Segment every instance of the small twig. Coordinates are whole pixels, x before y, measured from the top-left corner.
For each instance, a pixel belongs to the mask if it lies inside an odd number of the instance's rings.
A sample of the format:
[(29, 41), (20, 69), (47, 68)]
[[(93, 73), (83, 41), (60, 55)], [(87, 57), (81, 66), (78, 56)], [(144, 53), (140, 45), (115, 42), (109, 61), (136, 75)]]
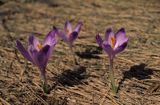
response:
[(94, 105), (94, 98), (95, 94), (93, 92), (92, 97), (92, 105)]
[(2, 105), (4, 104), (5, 105), (12, 105), (5, 100), (1, 98), (0, 99), (0, 104), (2, 101)]
[(17, 52), (17, 51), (16, 47), (14, 51), (15, 55), (15, 59), (16, 58), (19, 63), (20, 61), (20, 59)]
[(39, 96), (38, 96), (35, 94), (33, 93), (35, 93), (33, 89), (31, 87), (27, 86), (27, 87), (35, 97), (45, 105), (49, 105), (44, 99)]
[(112, 105), (120, 105), (114, 100), (115, 99), (107, 94), (109, 93), (104, 94), (104, 95), (99, 105), (103, 105), (103, 104), (105, 101), (106, 97), (110, 99), (114, 104)]
[(13, 59), (10, 64), (9, 69), (8, 67), (6, 74), (7, 72), (7, 77), (9, 77), (9, 70), (12, 70), (13, 69), (13, 65), (14, 61)]
[(28, 69), (28, 65), (26, 59), (25, 61), (25, 69), (22, 69), (20, 75), (20, 79), (21, 81), (24, 74), (24, 72)]

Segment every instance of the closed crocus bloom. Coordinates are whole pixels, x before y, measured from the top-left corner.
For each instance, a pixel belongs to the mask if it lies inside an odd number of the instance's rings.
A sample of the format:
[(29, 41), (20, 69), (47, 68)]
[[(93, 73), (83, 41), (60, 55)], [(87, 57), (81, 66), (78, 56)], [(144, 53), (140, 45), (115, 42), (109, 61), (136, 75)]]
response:
[(56, 30), (58, 30), (57, 33), (60, 38), (61, 36), (61, 39), (69, 45), (70, 51), (73, 58), (73, 63), (78, 64), (77, 59), (76, 61), (76, 56), (73, 49), (73, 43), (76, 39), (77, 38), (80, 31), (81, 30), (82, 22), (79, 21), (75, 27), (76, 28), (72, 28), (72, 26), (70, 22), (68, 21), (66, 21), (64, 25), (64, 30), (58, 29)]
[(76, 39), (77, 38), (80, 31), (81, 30), (82, 22), (79, 21), (74, 29), (73, 27), (72, 29), (72, 26), (70, 22), (68, 21), (66, 21), (64, 26), (64, 30), (63, 31), (59, 29), (58, 31), (58, 35), (68, 44), (69, 44), (71, 47), (73, 43)]
[(39, 42), (39, 41), (33, 34), (29, 36), (28, 43), (28, 47), (26, 50), (18, 39), (16, 42), (16, 45), (18, 49), (24, 57), (38, 67), (40, 71), (40, 75), (43, 82), (46, 82), (46, 75), (45, 77), (46, 71), (45, 71), (47, 64), (47, 63), (51, 55), (52, 51), (56, 44), (56, 41), (55, 36), (57, 31), (58, 30), (54, 29), (53, 30), (49, 32), (42, 43)]

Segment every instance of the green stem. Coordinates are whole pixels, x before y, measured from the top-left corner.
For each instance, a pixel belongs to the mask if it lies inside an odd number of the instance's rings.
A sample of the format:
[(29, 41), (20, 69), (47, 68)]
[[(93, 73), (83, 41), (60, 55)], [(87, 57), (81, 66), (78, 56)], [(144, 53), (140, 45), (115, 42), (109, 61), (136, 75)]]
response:
[(44, 92), (44, 93), (48, 94), (49, 92), (47, 83), (46, 74), (45, 70), (41, 70), (41, 75), (40, 73), (42, 82), (42, 88)]
[(73, 50), (73, 46), (71, 44), (70, 47), (69, 45), (70, 49), (73, 61), (74, 64), (78, 65), (77, 58), (76, 60), (76, 56)]
[(114, 77), (113, 64), (113, 59), (110, 59), (110, 60), (109, 64), (110, 62), (109, 69), (109, 76), (111, 83), (111, 87), (114, 93), (118, 93), (117, 92), (118, 87), (116, 86)]
[(47, 83), (46, 81), (42, 81), (42, 88), (44, 92), (44, 93), (48, 94), (49, 92), (48, 88)]

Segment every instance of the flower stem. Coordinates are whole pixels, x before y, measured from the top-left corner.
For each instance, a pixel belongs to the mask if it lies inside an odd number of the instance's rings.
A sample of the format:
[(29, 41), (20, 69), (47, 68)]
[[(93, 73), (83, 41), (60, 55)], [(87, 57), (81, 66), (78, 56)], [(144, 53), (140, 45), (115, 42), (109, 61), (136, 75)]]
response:
[(70, 49), (72, 57), (73, 63), (77, 65), (78, 65), (78, 62), (77, 61), (76, 56), (73, 50), (73, 46), (71, 45), (70, 44)]
[(44, 70), (40, 72), (42, 73), (41, 74), (42, 86), (43, 92), (47, 94), (49, 93), (47, 82), (45, 74), (46, 74)]
[(110, 62), (109, 69), (109, 76), (111, 83), (111, 87), (114, 93), (118, 93), (117, 92), (118, 87), (116, 86), (114, 77), (113, 64), (113, 59), (110, 59), (110, 60), (109, 64)]
[(44, 92), (44, 93), (48, 94), (49, 92), (48, 88), (47, 83), (46, 81), (42, 81), (42, 88)]

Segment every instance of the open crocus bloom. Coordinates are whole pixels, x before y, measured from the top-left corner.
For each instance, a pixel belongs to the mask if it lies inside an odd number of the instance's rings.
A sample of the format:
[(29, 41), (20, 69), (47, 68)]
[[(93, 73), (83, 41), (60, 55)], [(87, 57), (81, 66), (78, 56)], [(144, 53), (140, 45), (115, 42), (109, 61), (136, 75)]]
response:
[(77, 37), (79, 32), (80, 32), (82, 24), (82, 22), (78, 22), (75, 28), (73, 30), (72, 27), (69, 21), (66, 21), (64, 27), (64, 31), (58, 30), (58, 34), (64, 41), (70, 45), (72, 45), (75, 40)]
[(111, 28), (107, 29), (105, 34), (105, 38), (103, 41), (99, 34), (96, 35), (96, 40), (100, 47), (102, 47), (109, 56), (111, 60), (112, 59), (113, 59), (114, 56), (119, 53), (123, 51), (126, 47), (128, 43), (128, 38), (126, 36), (125, 29), (123, 28), (119, 29), (117, 33), (115, 34), (113, 33)]
[(49, 32), (47, 36), (45, 38), (42, 44), (39, 41), (36, 37), (33, 36), (35, 35), (30, 35), (29, 38), (28, 43), (29, 41), (28, 49), (25, 49), (19, 40), (16, 41), (16, 45), (18, 49), (25, 58), (30, 61), (37, 66), (38, 66), (38, 67), (40, 70), (42, 79), (45, 79), (45, 70), (48, 60), (51, 55), (52, 50), (56, 44), (55, 36), (57, 31), (55, 30), (57, 29), (53, 29), (53, 30)]

